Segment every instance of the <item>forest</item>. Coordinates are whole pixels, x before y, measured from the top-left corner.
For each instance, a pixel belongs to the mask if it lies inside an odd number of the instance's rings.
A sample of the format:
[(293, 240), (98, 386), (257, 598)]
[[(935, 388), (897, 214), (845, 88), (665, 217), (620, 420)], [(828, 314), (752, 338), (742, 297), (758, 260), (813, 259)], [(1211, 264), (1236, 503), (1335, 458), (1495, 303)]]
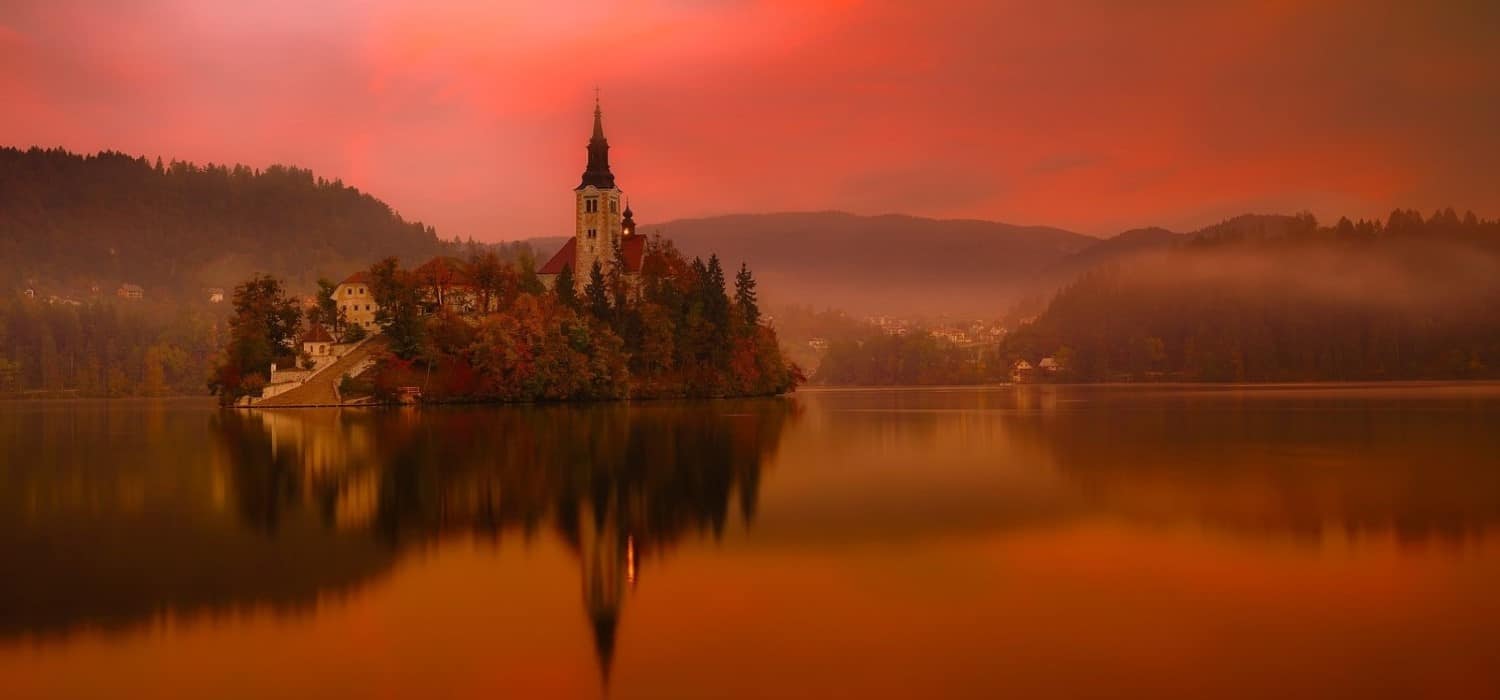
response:
[(896, 339), (874, 337), (832, 345), (813, 379), (828, 384), (951, 384), (1010, 381), (1013, 364), (1022, 360), (1035, 365), (1048, 356), (1060, 365), (1059, 371), (1034, 376), (1037, 381), (1186, 381), (1229, 382), (1500, 378), (1500, 223), (1444, 209), (1425, 218), (1414, 210), (1395, 210), (1385, 222), (1340, 220), (1334, 226), (1320, 226), (1310, 214), (1280, 218), (1249, 217), (1206, 229), (1167, 249), (1095, 267), (1058, 292), (1036, 320), (1016, 326), (998, 347), (984, 351), (946, 346), (924, 334)]
[(21, 298), (0, 298), (0, 396), (69, 397), (113, 397), (206, 394), (205, 382), (219, 349), (224, 322), (223, 313), (206, 305), (116, 304), (101, 300), (83, 304), (53, 304)]
[[(472, 257), (453, 272), (467, 280), (477, 299), (464, 310), (442, 300), (455, 292), (441, 288), (455, 278), (444, 272), (445, 281), (402, 267), (394, 257), (385, 259), (370, 267), (368, 278), (378, 309), (376, 320), (390, 351), (357, 381), (348, 382), (345, 395), (364, 393), (386, 401), (395, 399), (403, 387), (420, 387), (423, 402), (544, 401), (773, 395), (789, 391), (802, 381), (801, 371), (782, 356), (775, 331), (761, 320), (754, 277), (744, 265), (735, 276), (732, 297), (719, 258), (686, 260), (670, 242), (655, 236), (647, 243), (638, 276), (626, 275), (621, 252), (611, 266), (593, 265), (579, 293), (573, 272), (566, 268), (549, 291), (536, 276), (526, 258), (505, 261), (491, 250)], [(291, 341), (302, 327), (324, 323), (346, 338), (361, 331), (339, 321), (326, 282), (318, 304), (300, 314), (277, 279), (261, 275), (238, 286), (234, 294), (235, 315), (223, 364), (216, 371), (212, 387), (226, 403), (259, 390), (271, 362), (295, 362)]]
[(341, 276), (343, 271), (368, 264), (373, 249), (410, 260), (450, 251), (455, 244), (439, 240), (433, 228), (407, 221), (385, 203), (339, 181), (321, 179), (308, 170), (278, 165), (259, 170), (250, 167), (154, 161), (110, 151), (86, 156), (59, 149), (20, 149), (0, 147), (0, 276), (0, 288), (36, 287), (40, 293), (81, 299), (84, 292), (97, 285), (107, 292), (126, 282), (143, 287), (147, 298), (195, 299), (205, 287), (227, 287), (255, 272), (267, 272), (285, 279), (295, 288), (310, 288), (318, 275)]
[[(320, 274), (341, 278), (350, 270), (368, 266), (374, 249), (408, 260), (455, 252), (472, 255), (490, 251), (507, 260), (528, 255), (526, 244), (489, 245), (440, 240), (432, 228), (404, 220), (384, 202), (340, 182), (316, 177), (309, 170), (280, 166), (257, 170), (246, 167), (155, 161), (108, 151), (86, 156), (59, 150), (0, 148), (0, 384), (0, 396), (143, 396), (204, 394), (228, 329), (229, 310), (208, 301), (209, 288), (227, 288), (254, 273), (267, 272), (284, 281), (287, 295), (311, 293)], [(144, 299), (128, 301), (114, 297), (122, 282), (141, 286)]]

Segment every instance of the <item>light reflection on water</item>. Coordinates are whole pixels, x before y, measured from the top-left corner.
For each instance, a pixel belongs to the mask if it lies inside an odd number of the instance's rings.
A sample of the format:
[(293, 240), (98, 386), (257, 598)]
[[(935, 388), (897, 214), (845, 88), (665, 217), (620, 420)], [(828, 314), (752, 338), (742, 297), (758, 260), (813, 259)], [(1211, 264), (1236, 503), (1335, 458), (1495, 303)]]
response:
[(1500, 550), (1489, 535), (1500, 518), (1500, 390), (1489, 385), (1315, 386), (1266, 387), (1053, 387), (805, 392), (789, 400), (346, 411), (221, 412), (196, 401), (21, 403), (0, 412), (0, 679), (24, 696), (478, 695), (661, 696), (945, 695), (1411, 695), (1471, 697), (1500, 691), (1493, 581), (1500, 580)]

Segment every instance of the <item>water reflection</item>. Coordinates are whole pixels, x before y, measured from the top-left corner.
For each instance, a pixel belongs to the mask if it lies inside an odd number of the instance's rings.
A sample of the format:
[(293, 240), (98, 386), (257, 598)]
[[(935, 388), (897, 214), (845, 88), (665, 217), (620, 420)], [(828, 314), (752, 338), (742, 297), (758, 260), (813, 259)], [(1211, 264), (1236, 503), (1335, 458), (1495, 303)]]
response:
[[(1284, 388), (1062, 387), (808, 392), (790, 401), (346, 411), (222, 412), (200, 403), (7, 404), (0, 418), (0, 676), (62, 697), (97, 695), (76, 668), (97, 669), (102, 684), (139, 664), (182, 683), (177, 696), (209, 696), (241, 664), (259, 665), (245, 696), (312, 695), (335, 685), (350, 694), (591, 696), (603, 688), (612, 696), (1268, 696), (1293, 677), (1311, 697), (1396, 688), (1410, 695), (1494, 696), (1493, 630), (1500, 620), (1491, 592), (1500, 563), (1500, 385)], [(1055, 668), (1088, 668), (1090, 673), (1058, 679)], [(213, 624), (157, 624), (206, 616)]]
[[(1084, 518), (1109, 517), (1148, 527), (1191, 525), (1249, 537), (1306, 540), (1392, 536), (1402, 543), (1460, 543), (1484, 536), (1500, 519), (1500, 386), (1461, 386), (1185, 388), (1023, 386), (989, 390), (893, 390), (842, 392), (819, 395), (809, 431), (830, 437), (800, 449), (826, 453), (806, 461), (848, 460), (869, 463), (889, 489), (863, 489), (863, 516), (902, 520), (907, 532), (941, 533), (987, 527), (1031, 528)], [(839, 524), (823, 520), (818, 527), (837, 530)], [(926, 489), (922, 500), (910, 497), (916, 488)], [(958, 482), (949, 488), (934, 489), (947, 479)]]
[[(351, 589), (391, 567), (401, 552), (449, 535), (469, 534), (494, 541), (551, 530), (570, 546), (580, 563), (582, 600), (593, 628), (601, 670), (608, 674), (625, 593), (651, 564), (684, 535), (718, 536), (736, 513), (746, 525), (753, 519), (763, 463), (776, 447), (795, 404), (777, 399), (736, 402), (429, 410), (181, 412), (157, 405), (134, 411), (43, 411), (6, 421), (5, 443), (18, 461), (34, 448), (37, 468), (7, 469), (1, 517), (5, 518), (4, 558), (18, 575), (6, 577), (0, 612), (0, 634), (65, 632), (79, 626), (124, 627), (167, 611), (183, 614), (264, 603), (284, 612), (311, 610), (319, 595)], [(194, 420), (207, 421), (209, 440), (197, 443)]]
[(322, 527), (316, 522), (301, 517), (285, 519), (278, 537), (270, 538), (246, 530), (228, 507), (229, 499), (255, 502), (228, 487), (221, 459), (205, 430), (212, 414), (197, 402), (73, 402), (11, 405), (0, 416), (0, 556), (6, 571), (0, 579), (0, 638), (19, 635), (55, 637), (85, 626), (117, 632), (170, 613), (217, 616), (260, 605), (284, 614), (308, 612), (321, 595), (341, 596), (392, 565), (392, 552), (372, 541)]
[(367, 532), (394, 550), (450, 533), (470, 533), (496, 540), (509, 531), (528, 536), (550, 527), (566, 541), (580, 561), (584, 605), (592, 626), (601, 670), (608, 676), (625, 592), (639, 580), (641, 570), (685, 534), (721, 535), (733, 507), (748, 526), (754, 516), (762, 464), (777, 447), (785, 421), (796, 412), (791, 400), (774, 399), (735, 402), (531, 407), (493, 410), (263, 411), (221, 414), (213, 422), (241, 517), (252, 528), (274, 535), (288, 512), (312, 510), (327, 528)]

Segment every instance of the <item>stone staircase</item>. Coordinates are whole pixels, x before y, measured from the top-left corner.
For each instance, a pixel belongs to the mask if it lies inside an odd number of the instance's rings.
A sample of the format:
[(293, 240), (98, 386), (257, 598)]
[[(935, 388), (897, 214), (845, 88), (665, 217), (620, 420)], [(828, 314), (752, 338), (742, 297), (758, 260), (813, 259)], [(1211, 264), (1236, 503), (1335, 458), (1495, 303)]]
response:
[(388, 341), (382, 336), (375, 336), (355, 347), (332, 364), (316, 373), (299, 386), (273, 397), (252, 402), (251, 407), (292, 407), (335, 406), (343, 404), (337, 388), (342, 378), (388, 350)]

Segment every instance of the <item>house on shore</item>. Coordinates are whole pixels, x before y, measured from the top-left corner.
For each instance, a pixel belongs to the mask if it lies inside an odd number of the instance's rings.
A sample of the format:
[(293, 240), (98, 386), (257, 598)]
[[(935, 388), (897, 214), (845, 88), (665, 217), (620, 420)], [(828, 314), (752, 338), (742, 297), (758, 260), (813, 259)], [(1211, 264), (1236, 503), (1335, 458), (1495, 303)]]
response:
[(334, 291), (334, 299), (347, 324), (360, 326), (368, 331), (376, 330), (375, 313), (377, 309), (369, 283), (369, 272), (362, 270), (351, 275), (337, 285)]

